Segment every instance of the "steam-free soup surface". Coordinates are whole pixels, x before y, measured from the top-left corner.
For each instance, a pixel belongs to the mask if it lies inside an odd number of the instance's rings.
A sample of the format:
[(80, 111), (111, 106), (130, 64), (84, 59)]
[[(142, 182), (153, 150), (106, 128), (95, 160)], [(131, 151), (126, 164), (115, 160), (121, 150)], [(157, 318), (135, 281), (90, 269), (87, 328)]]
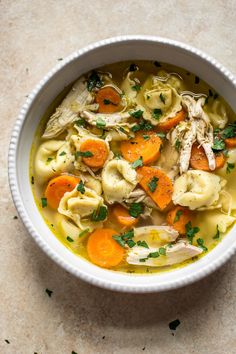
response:
[(48, 109), (39, 125), (32, 148), (30, 176), (36, 203), (47, 225), (59, 240), (73, 252), (98, 266), (113, 270), (134, 273), (149, 273), (170, 270), (198, 260), (217, 245), (235, 221), (236, 197), (235, 186), (236, 168), (236, 130), (235, 115), (223, 99), (210, 87), (198, 77), (182, 69), (158, 62), (137, 62), (117, 63), (86, 73), (60, 94)]

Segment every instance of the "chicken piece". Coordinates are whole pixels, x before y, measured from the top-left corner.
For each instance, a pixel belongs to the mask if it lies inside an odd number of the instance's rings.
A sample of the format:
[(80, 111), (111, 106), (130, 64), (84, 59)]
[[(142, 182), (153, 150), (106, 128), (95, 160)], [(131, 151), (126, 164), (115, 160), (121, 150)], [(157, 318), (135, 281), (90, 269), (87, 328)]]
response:
[(108, 114), (98, 113), (94, 113), (87, 110), (83, 110), (81, 114), (81, 117), (85, 118), (89, 124), (96, 126), (98, 122), (101, 122), (101, 124), (104, 124), (104, 128), (114, 128), (118, 126), (127, 125), (126, 121), (127, 123), (128, 118), (130, 118), (130, 114), (127, 112), (123, 112)]

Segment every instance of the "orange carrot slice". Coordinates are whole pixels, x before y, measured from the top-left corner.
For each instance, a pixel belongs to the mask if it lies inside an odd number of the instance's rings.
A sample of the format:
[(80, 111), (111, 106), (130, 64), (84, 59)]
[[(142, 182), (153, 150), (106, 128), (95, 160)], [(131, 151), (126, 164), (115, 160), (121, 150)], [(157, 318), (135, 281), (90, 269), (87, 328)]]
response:
[(163, 131), (167, 131), (171, 129), (177, 125), (186, 118), (186, 112), (183, 110), (181, 110), (173, 117), (166, 120), (166, 121), (159, 124), (158, 123), (157, 129)]
[(121, 104), (121, 98), (119, 93), (112, 87), (109, 86), (102, 88), (97, 92), (95, 100), (99, 105), (98, 113), (114, 113), (120, 111), (121, 107), (120, 102)]
[(138, 221), (138, 218), (135, 218), (131, 216), (126, 208), (119, 204), (116, 204), (113, 209), (113, 214), (116, 221), (120, 224), (126, 227), (131, 227), (135, 225)]
[(111, 229), (97, 229), (90, 235), (87, 244), (87, 249), (88, 255), (91, 261), (95, 264), (101, 267), (108, 268), (113, 267), (119, 264), (123, 259), (125, 251), (111, 236), (117, 235), (117, 232)]
[(56, 209), (58, 208), (61, 199), (67, 191), (68, 192), (69, 192), (73, 190), (76, 186), (79, 183), (80, 179), (76, 177), (68, 175), (62, 175), (52, 179), (49, 181), (45, 191), (45, 196), (47, 199), (47, 203), (51, 208)]
[(235, 148), (236, 146), (236, 137), (231, 137), (233, 138), (229, 138), (225, 139), (225, 143), (227, 148)]
[(85, 157), (82, 157), (82, 161), (88, 166), (92, 168), (101, 168), (104, 164), (108, 157), (108, 149), (106, 144), (103, 140), (93, 139), (88, 139), (81, 143), (80, 148), (80, 152), (84, 153), (89, 153), (90, 157), (86, 157), (86, 154), (85, 155)]
[[(194, 169), (196, 169), (206, 171), (210, 171), (208, 160), (204, 150), (202, 146), (199, 146), (196, 142), (192, 147), (190, 162), (190, 166)], [(225, 163), (226, 159), (226, 158), (222, 152), (219, 152), (215, 154), (216, 168), (214, 169), (218, 169), (223, 167)]]
[(156, 204), (161, 210), (165, 209), (170, 203), (172, 199), (173, 189), (172, 182), (168, 176), (162, 171), (153, 167), (147, 167), (145, 166), (138, 169), (138, 174), (141, 178), (139, 183), (141, 186), (153, 200)]
[(151, 163), (155, 161), (159, 158), (160, 154), (160, 150), (162, 145), (162, 140), (158, 137), (154, 131), (141, 131), (136, 134), (134, 138), (126, 141), (122, 141), (120, 146), (121, 152), (124, 158), (130, 162), (133, 162), (139, 158), (142, 157), (143, 164), (147, 164)]
[(167, 223), (170, 225), (177, 231), (182, 235), (186, 233), (185, 225), (189, 222), (193, 222), (193, 216), (190, 210), (181, 206), (176, 206), (176, 207), (168, 212), (167, 217)]

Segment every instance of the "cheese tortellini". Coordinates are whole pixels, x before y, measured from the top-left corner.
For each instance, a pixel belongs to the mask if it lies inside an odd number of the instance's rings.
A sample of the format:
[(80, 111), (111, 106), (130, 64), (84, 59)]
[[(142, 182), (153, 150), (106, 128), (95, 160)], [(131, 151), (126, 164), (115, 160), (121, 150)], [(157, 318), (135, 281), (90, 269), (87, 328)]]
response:
[(94, 228), (98, 228), (102, 226), (102, 222), (95, 222), (91, 220), (91, 215), (99, 209), (103, 204), (103, 198), (94, 191), (86, 187), (83, 193), (82, 193), (75, 188), (72, 192), (65, 193), (61, 200), (58, 208), (58, 212), (64, 215), (73, 220), (76, 225), (82, 230), (89, 229), (91, 232)]
[(220, 197), (220, 193), (222, 188), (225, 183), (220, 177), (214, 174), (207, 172), (199, 170), (189, 170), (176, 179), (174, 184), (173, 203), (179, 205), (188, 207), (192, 210), (203, 208), (216, 208), (222, 206), (218, 202)]
[(53, 176), (66, 171), (70, 170), (72, 166), (72, 162), (74, 161), (74, 157), (71, 153), (69, 143), (64, 141), (58, 140), (50, 140), (41, 144), (38, 149), (36, 154), (35, 161), (35, 169), (36, 173), (39, 178), (40, 182), (43, 183), (47, 180)]
[(105, 198), (108, 203), (121, 202), (128, 197), (137, 184), (137, 173), (126, 160), (113, 159), (106, 164), (102, 172), (102, 185), (104, 193)]
[(212, 103), (209, 103), (204, 107), (206, 112), (207, 113), (214, 128), (218, 128), (223, 129), (226, 125), (228, 121), (228, 118), (226, 109), (224, 105), (219, 99), (215, 99)]

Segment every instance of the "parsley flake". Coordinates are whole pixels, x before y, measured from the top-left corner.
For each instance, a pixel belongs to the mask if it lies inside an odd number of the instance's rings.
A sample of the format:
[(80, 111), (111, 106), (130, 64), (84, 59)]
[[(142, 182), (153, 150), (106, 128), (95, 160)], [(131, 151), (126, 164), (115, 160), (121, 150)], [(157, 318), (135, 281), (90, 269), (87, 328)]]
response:
[(214, 239), (218, 240), (220, 237), (220, 233), (218, 224), (216, 228), (216, 233), (213, 237), (213, 239)]
[(144, 241), (138, 240), (137, 242), (137, 246), (144, 247), (145, 248), (149, 248), (149, 247), (146, 241)]
[(76, 158), (81, 157), (79, 156), (84, 157), (90, 157), (94, 156), (92, 152), (88, 151), (77, 151), (75, 155)]
[(96, 221), (96, 222), (105, 220), (107, 217), (108, 211), (106, 206), (102, 206), (97, 210), (96, 210), (93, 212), (91, 217), (92, 221)]
[(139, 119), (142, 117), (143, 113), (143, 111), (141, 110), (136, 110), (138, 111), (130, 112), (129, 111), (130, 116), (134, 118)]
[(160, 255), (158, 251), (154, 252), (152, 252), (148, 254), (148, 258), (158, 258)]
[(80, 238), (88, 234), (90, 230), (91, 229), (87, 228), (86, 229), (79, 233), (79, 238)]
[(77, 191), (78, 191), (82, 194), (86, 193), (85, 192), (85, 187), (83, 181), (81, 180), (77, 186)]
[(133, 85), (132, 88), (131, 86), (132, 90), (139, 92), (141, 89), (141, 85), (137, 84), (135, 85)]
[(161, 92), (159, 96), (161, 101), (165, 104), (165, 103), (166, 98), (165, 97)]
[(129, 68), (129, 72), (133, 72), (138, 70), (138, 66), (136, 64), (132, 63)]
[(47, 206), (47, 198), (43, 197), (42, 199), (41, 197), (41, 202), (42, 208), (48, 207)]
[(181, 144), (180, 140), (178, 138), (175, 142), (175, 148), (178, 152), (180, 150)]
[(159, 250), (159, 254), (165, 256), (166, 254), (166, 249), (164, 247), (160, 247)]
[(46, 162), (48, 163), (54, 159), (52, 157), (48, 157)]
[(162, 114), (162, 110), (158, 108), (155, 108), (152, 112), (152, 117), (157, 120), (159, 120)]
[(142, 215), (143, 211), (143, 204), (141, 203), (132, 203), (130, 204), (129, 215), (135, 218), (138, 218), (141, 213)]
[(82, 127), (80, 126), (85, 127), (86, 123), (85, 119), (81, 118), (79, 120), (75, 121), (75, 125), (77, 125), (78, 127)]
[(106, 127), (106, 123), (101, 117), (98, 117), (97, 121), (96, 119), (96, 125), (97, 127), (102, 129)]
[(202, 238), (198, 238), (197, 241), (197, 243), (205, 252), (209, 250), (208, 249), (204, 244), (204, 240)]
[(141, 156), (131, 164), (132, 168), (135, 169), (135, 168), (143, 166), (143, 160)]
[(177, 210), (174, 220), (174, 222), (175, 224), (178, 220), (179, 222), (180, 217), (183, 213), (183, 211), (181, 210)]
[(87, 88), (90, 93), (94, 88), (101, 88), (103, 85), (103, 83), (100, 78), (96, 71), (92, 71), (92, 72), (88, 78), (87, 83)]
[(193, 239), (196, 233), (198, 233), (200, 231), (199, 227), (192, 227), (191, 221), (189, 221), (185, 226), (186, 231), (186, 235), (190, 243), (192, 244)]
[(143, 135), (143, 139), (145, 140), (149, 140), (150, 138), (150, 136), (148, 135)]
[(214, 140), (214, 142), (212, 148), (213, 151), (220, 151), (225, 149), (225, 142), (221, 139), (219, 137), (215, 137)]
[(72, 243), (73, 241), (74, 243), (74, 238), (73, 240), (70, 236), (66, 236), (68, 237), (66, 238), (68, 242)]
[(159, 177), (158, 179), (155, 175), (148, 184), (147, 183), (149, 189), (152, 193), (156, 190), (158, 181), (159, 181)]
[(235, 163), (231, 163), (227, 162), (227, 166), (226, 171), (227, 174), (231, 173), (232, 171), (235, 167)]
[(59, 156), (63, 156), (67, 154), (65, 153), (67, 152), (63, 151), (59, 154)]
[(166, 134), (162, 132), (157, 132), (156, 135), (162, 139), (166, 138)]

